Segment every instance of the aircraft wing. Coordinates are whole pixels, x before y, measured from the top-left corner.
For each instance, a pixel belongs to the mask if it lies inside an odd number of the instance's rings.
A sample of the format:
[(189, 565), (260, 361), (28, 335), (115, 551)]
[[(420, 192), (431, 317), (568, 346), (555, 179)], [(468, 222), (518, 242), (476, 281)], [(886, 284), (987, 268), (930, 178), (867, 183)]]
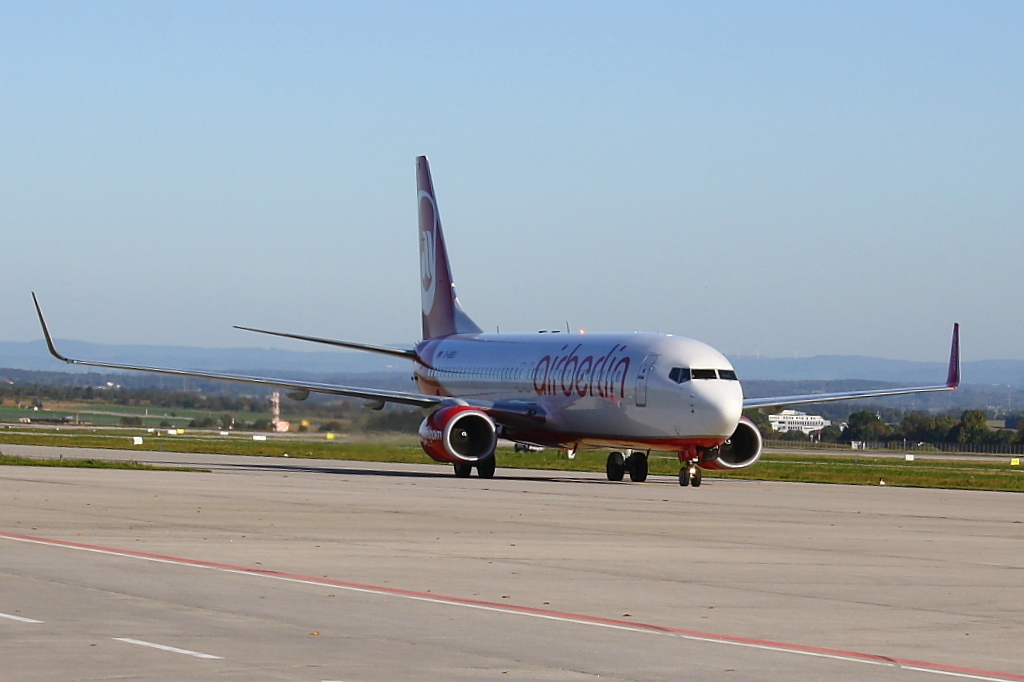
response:
[(750, 408), (783, 407), (791, 405), (848, 400), (877, 397), (955, 390), (959, 386), (960, 377), (959, 324), (954, 324), (950, 356), (946, 384), (940, 385), (845, 392), (783, 396), (745, 399), (743, 403), (744, 409)]
[(362, 343), (336, 340), (302, 335), (264, 330), (236, 325), (236, 329), (269, 335), (347, 348), (377, 353), (419, 362), (419, 358), (414, 350), (403, 349)]
[(33, 298), (49, 351), (56, 358), (66, 363), (71, 364), (119, 370), (141, 371), (176, 376), (201, 378), (275, 387), (301, 392), (314, 392), (370, 400), (379, 400), (424, 408), (432, 407), (447, 401), (444, 397), (369, 388), (355, 387), (314, 382), (247, 376), (243, 375), (130, 365), (74, 359), (63, 356), (56, 349), (34, 292)]
[(513, 427), (528, 428), (536, 427), (547, 422), (547, 415), (543, 407), (535, 403), (516, 401), (496, 402), (489, 406), (481, 408), (493, 419), (498, 423)]

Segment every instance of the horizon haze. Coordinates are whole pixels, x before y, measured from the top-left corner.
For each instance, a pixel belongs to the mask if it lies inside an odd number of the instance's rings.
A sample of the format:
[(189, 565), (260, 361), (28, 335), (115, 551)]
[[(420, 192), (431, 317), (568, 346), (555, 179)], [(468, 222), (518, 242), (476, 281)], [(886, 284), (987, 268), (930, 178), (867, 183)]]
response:
[[(309, 343), (302, 351), (271, 346), (257, 347), (211, 348), (159, 345), (101, 344), (75, 340), (55, 339), (58, 349), (72, 357), (87, 357), (93, 360), (200, 370), (248, 372), (292, 372), (319, 376), (367, 373), (407, 374), (412, 362), (367, 352), (316, 349)], [(898, 360), (865, 356), (818, 355), (801, 358), (779, 358), (743, 356), (729, 357), (742, 381), (824, 381), (863, 380), (910, 385), (921, 385), (941, 382), (947, 370), (947, 363)], [(96, 373), (96, 368), (62, 363), (50, 355), (43, 339), (27, 342), (0, 342), (0, 368), (35, 371)], [(1024, 386), (1024, 360), (1005, 360), (963, 361), (962, 368), (965, 384)]]

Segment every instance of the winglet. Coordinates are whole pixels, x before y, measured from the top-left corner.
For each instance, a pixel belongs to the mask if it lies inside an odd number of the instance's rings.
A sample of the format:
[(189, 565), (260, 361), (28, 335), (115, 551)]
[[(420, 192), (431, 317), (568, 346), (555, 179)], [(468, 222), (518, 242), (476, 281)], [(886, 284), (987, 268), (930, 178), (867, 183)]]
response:
[(953, 389), (957, 388), (960, 382), (960, 355), (959, 332), (959, 323), (954, 323), (946, 387)]
[(74, 361), (60, 354), (56, 349), (46, 323), (35, 293), (36, 292), (32, 292), (32, 296), (39, 319), (49, 351), (56, 358), (66, 363), (72, 364), (76, 361)]

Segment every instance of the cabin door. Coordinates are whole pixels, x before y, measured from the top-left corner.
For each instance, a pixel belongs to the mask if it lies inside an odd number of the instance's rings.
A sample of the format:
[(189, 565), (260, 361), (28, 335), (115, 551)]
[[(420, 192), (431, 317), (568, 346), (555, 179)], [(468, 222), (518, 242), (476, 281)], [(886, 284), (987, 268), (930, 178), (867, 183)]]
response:
[(650, 353), (643, 360), (638, 371), (635, 396), (636, 404), (639, 408), (647, 406), (647, 388), (648, 378), (659, 356), (658, 354)]

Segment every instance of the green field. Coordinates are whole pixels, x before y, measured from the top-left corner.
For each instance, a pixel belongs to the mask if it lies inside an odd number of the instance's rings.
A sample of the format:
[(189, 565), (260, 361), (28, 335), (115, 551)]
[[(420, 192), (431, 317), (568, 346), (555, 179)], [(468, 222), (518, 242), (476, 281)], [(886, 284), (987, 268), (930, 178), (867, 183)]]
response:
[(68, 458), (33, 458), (5, 455), (0, 452), (0, 466), (30, 466), (76, 468), (89, 468), (135, 470), (160, 471), (209, 471), (201, 469), (181, 467), (166, 467), (151, 465), (134, 461), (116, 461), (88, 458), (84, 459)]
[[(407, 436), (384, 436), (330, 441), (321, 436), (296, 437), (267, 434), (267, 441), (253, 441), (250, 433), (220, 436), (215, 432), (188, 431), (182, 436), (153, 435), (142, 429), (91, 429), (79, 427), (63, 427), (51, 430), (9, 427), (0, 431), (0, 443), (48, 445), (83, 448), (179, 452), (344, 460), (436, 464), (424, 454), (415, 438)], [(959, 460), (918, 459), (912, 462), (886, 457), (792, 454), (771, 452), (752, 468), (734, 472), (706, 471), (705, 477), (840, 484), (904, 486), (1024, 492), (1024, 467), (1010, 465), (1010, 456), (1003, 461), (983, 461), (966, 457)], [(516, 452), (503, 448), (498, 451), (498, 467), (566, 471), (604, 472), (606, 451), (581, 451), (573, 461), (553, 450), (541, 452)], [(654, 454), (649, 459), (651, 474), (676, 475), (680, 466), (675, 458)], [(143, 437), (143, 445), (132, 445), (135, 436)]]
[(918, 459), (911, 463), (900, 459), (877, 457), (836, 457), (778, 454), (772, 453), (750, 469), (737, 472), (720, 473), (720, 477), (762, 480), (861, 485), (882, 485), (902, 487), (919, 487), (1024, 492), (1024, 473), (1021, 466), (1011, 466), (1009, 456), (1002, 462), (959, 460), (936, 460)]
[[(200, 419), (208, 417), (218, 419), (223, 412), (213, 413), (208, 411), (173, 408), (109, 405), (56, 404), (41, 410), (0, 404), (0, 422), (17, 424), (21, 418), (27, 418), (37, 422), (41, 420), (58, 420), (68, 417), (90, 424), (101, 426), (118, 426), (122, 417), (142, 417), (144, 426), (148, 428), (156, 428), (163, 422), (169, 422), (174, 428), (184, 428), (194, 419)], [(269, 420), (271, 416), (269, 412), (263, 413), (244, 413), (244, 418), (249, 422), (259, 419)]]

